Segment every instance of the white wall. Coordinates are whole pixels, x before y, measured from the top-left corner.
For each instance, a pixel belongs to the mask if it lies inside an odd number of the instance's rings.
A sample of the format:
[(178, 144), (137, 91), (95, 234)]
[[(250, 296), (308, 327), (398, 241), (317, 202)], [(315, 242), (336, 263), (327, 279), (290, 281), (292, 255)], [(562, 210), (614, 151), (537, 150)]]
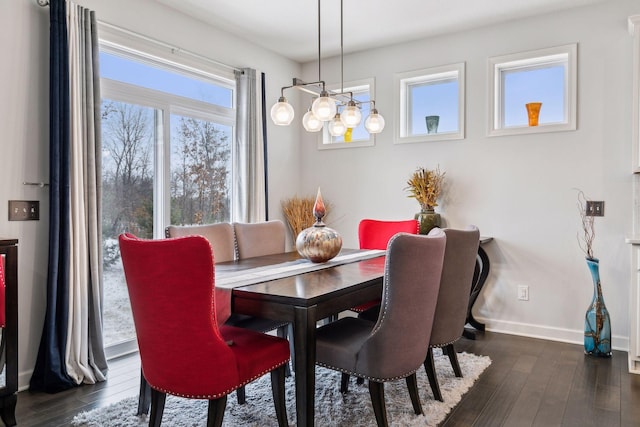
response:
[[(37, 222), (8, 222), (5, 214), (0, 214), (0, 237), (19, 238), (19, 381), (21, 389), (27, 386), (34, 366), (42, 331), (45, 308), (48, 243), (48, 189), (21, 185), (23, 181), (48, 182), (48, 122), (49, 10), (38, 6), (35, 0), (10, 0), (0, 2), (0, 44), (4, 55), (0, 65), (0, 161), (0, 212), (6, 212), (7, 200), (39, 200), (41, 204), (41, 219)], [(267, 99), (277, 99), (281, 85), (290, 84), (292, 76), (299, 74), (300, 65), (275, 54), (223, 33), (165, 7), (152, 0), (139, 0), (132, 2), (124, 0), (98, 1), (85, 0), (76, 2), (96, 11), (99, 20), (136, 32), (233, 66), (255, 68), (266, 73)], [(269, 124), (269, 163), (273, 166), (270, 172), (270, 217), (281, 217), (279, 201), (297, 189), (299, 173), (297, 127), (282, 129)]]
[[(449, 226), (462, 227), (470, 223), (478, 225), (482, 234), (496, 239), (485, 247), (492, 261), (490, 277), (475, 307), (476, 317), (486, 320), (489, 329), (582, 343), (584, 314), (592, 296), (592, 282), (575, 234), (580, 230), (576, 187), (593, 199), (606, 201), (605, 217), (596, 219), (595, 255), (601, 259), (601, 278), (606, 303), (611, 315), (614, 348), (627, 349), (629, 332), (628, 300), (630, 280), (630, 248), (623, 239), (631, 233), (632, 194), (631, 185), (631, 93), (632, 39), (627, 30), (627, 16), (640, 13), (640, 7), (635, 0), (622, 0), (576, 9), (349, 55), (344, 58), (344, 81), (376, 77), (376, 106), (385, 117), (388, 125), (373, 147), (317, 151), (314, 135), (304, 134), (302, 160), (304, 191), (310, 195), (321, 185), (324, 198), (335, 206), (328, 223), (342, 234), (346, 246), (357, 246), (357, 222), (363, 218), (398, 219), (411, 218), (420, 208), (403, 190), (407, 179), (417, 166), (439, 167), (446, 172), (447, 189), (439, 209)], [(487, 57), (578, 42), (578, 131), (487, 138), (488, 82)], [(394, 73), (455, 63), (466, 61), (466, 136), (465, 140), (394, 145)], [(339, 57), (323, 61), (323, 79), (330, 83), (340, 82)], [(517, 285), (529, 285), (530, 301), (517, 301)], [(316, 78), (317, 63), (305, 64), (302, 79)]]

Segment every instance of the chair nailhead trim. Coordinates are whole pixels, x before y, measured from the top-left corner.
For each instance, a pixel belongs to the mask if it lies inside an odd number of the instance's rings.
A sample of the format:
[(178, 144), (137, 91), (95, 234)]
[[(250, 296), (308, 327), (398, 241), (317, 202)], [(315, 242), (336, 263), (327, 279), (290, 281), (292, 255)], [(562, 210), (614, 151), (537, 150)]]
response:
[(422, 365), (413, 370), (399, 376), (388, 378), (377, 378), (368, 376), (344, 369), (318, 362), (317, 365), (327, 368), (359, 377), (376, 382), (385, 382), (403, 379), (415, 373), (419, 370)]
[(150, 387), (158, 391), (180, 397), (195, 399), (205, 399), (209, 400), (213, 399), (217, 399), (223, 396), (225, 396), (238, 389), (250, 383), (264, 375), (289, 362), (289, 358), (287, 360), (281, 363), (277, 364), (257, 375), (240, 384), (236, 387), (225, 391), (221, 393), (212, 395), (193, 395), (177, 393), (163, 388), (156, 387), (149, 383)]
[(429, 347), (434, 348), (440, 348), (453, 344), (459, 340), (461, 338), (459, 337), (447, 343), (442, 343), (431, 345), (430, 343)]

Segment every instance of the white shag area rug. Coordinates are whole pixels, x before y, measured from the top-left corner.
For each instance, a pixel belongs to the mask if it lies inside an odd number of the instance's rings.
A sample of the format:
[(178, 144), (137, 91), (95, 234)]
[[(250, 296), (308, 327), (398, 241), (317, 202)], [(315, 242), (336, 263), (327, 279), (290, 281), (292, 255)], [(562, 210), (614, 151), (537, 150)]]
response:
[[(490, 357), (459, 352), (458, 357), (464, 378), (456, 378), (447, 357), (440, 354), (438, 349), (434, 354), (438, 378), (444, 402), (434, 401), (424, 368), (418, 371), (418, 382), (424, 415), (414, 415), (405, 380), (385, 383), (385, 397), (387, 413), (390, 425), (397, 426), (437, 426), (491, 363)], [(362, 385), (356, 384), (355, 378), (351, 378), (348, 393), (343, 395), (339, 392), (340, 373), (320, 367), (316, 367), (316, 388), (315, 417), (317, 426), (376, 426), (366, 380)], [(271, 391), (270, 376), (266, 375), (246, 387), (247, 404), (237, 405), (235, 392), (228, 396), (223, 426), (249, 426), (256, 427), (277, 426)], [(137, 400), (136, 395), (108, 406), (77, 414), (71, 424), (79, 427), (141, 427), (148, 425), (148, 415), (136, 416)], [(161, 425), (175, 427), (200, 427), (206, 425), (207, 401), (179, 398), (168, 395)], [(286, 378), (287, 414), (290, 426), (296, 423), (294, 378)]]

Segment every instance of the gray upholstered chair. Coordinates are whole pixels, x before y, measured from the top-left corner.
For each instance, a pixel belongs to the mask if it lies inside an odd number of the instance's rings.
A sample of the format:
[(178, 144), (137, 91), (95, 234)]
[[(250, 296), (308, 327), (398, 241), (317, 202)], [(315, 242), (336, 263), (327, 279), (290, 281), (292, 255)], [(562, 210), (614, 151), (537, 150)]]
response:
[(443, 348), (443, 352), (447, 354), (455, 374), (458, 378), (463, 376), (458, 362), (454, 344), (462, 335), (467, 316), (467, 312), (479, 243), (479, 230), (474, 226), (470, 226), (463, 230), (446, 228), (443, 230), (447, 237), (447, 241), (439, 295), (431, 335), (427, 357), (424, 364), (435, 399), (443, 401), (438, 382), (434, 365), (433, 348)]
[(236, 239), (236, 245), (238, 259), (243, 259), (261, 256), (281, 253), (285, 252), (286, 242), (286, 229), (284, 223), (279, 220), (270, 220), (270, 221), (255, 223), (234, 223), (234, 228)]
[(405, 378), (410, 391), (411, 400), (416, 414), (422, 414), (422, 409), (417, 389), (416, 372), (425, 360), (431, 333), (431, 324), (434, 318), (447, 236), (440, 232), (427, 236), (399, 233), (389, 241), (386, 259), (381, 309), (376, 323), (348, 316), (317, 329), (317, 364), (332, 369), (342, 372), (344, 376), (352, 375), (368, 379), (371, 399), (378, 427), (388, 425), (384, 396), (384, 382)]

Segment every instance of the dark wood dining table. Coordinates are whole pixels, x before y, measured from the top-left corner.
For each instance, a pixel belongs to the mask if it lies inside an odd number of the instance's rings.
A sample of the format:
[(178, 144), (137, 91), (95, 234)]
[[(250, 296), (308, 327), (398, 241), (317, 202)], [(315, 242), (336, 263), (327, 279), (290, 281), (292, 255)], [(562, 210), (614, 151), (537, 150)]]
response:
[[(316, 328), (318, 321), (381, 296), (382, 291), (385, 256), (378, 257), (355, 261), (310, 272), (304, 272), (281, 278), (268, 278), (253, 284), (237, 286), (232, 289), (232, 312), (291, 322), (293, 326), (294, 354), (292, 355), (295, 374), (296, 416), (298, 426), (314, 426), (316, 342)], [(216, 264), (216, 280), (238, 272), (272, 265), (276, 266), (299, 259), (297, 252), (286, 253), (246, 259), (238, 261)], [(358, 250), (343, 249), (340, 255), (358, 252)]]

